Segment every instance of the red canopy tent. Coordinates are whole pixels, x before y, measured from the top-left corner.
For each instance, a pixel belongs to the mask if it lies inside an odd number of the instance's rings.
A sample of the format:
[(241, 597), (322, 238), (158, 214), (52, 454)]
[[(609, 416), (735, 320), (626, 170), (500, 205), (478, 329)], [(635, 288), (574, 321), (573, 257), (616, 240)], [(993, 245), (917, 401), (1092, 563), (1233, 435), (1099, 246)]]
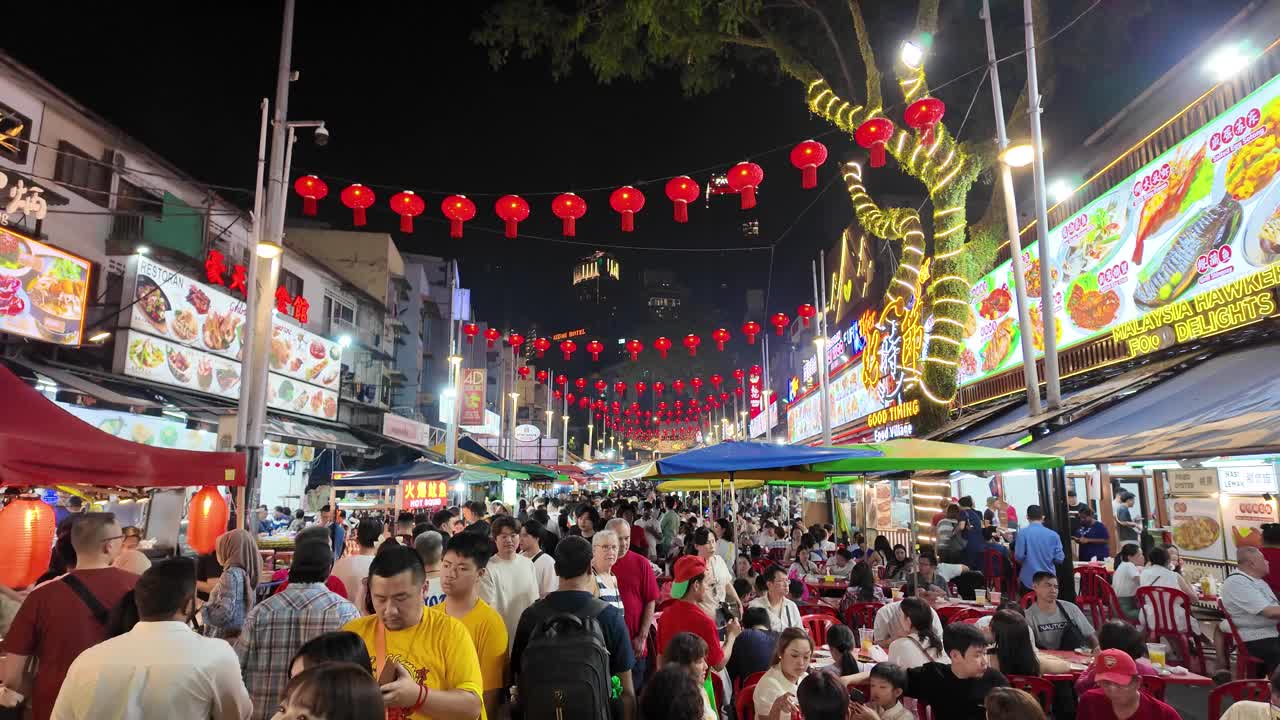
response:
[(0, 414), (0, 485), (17, 486), (87, 485), (105, 487), (138, 488), (214, 485), (241, 486), (245, 485), (246, 461), (244, 453), (224, 452), (203, 452), (157, 448), (125, 440), (104, 432), (61, 409), (4, 366), (0, 364), (0, 393), (4, 409)]

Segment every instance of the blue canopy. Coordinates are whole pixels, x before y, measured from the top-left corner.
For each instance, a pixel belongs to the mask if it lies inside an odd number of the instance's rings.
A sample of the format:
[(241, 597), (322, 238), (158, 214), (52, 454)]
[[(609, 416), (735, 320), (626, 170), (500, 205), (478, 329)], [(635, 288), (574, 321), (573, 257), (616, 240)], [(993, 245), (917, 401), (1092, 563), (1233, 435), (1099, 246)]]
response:
[(450, 466), (429, 461), (420, 461), (382, 468), (353, 475), (333, 482), (335, 489), (344, 489), (396, 485), (402, 481), (433, 480), (451, 480), (461, 475), (461, 470)]
[(683, 452), (657, 461), (657, 475), (663, 477), (674, 477), (693, 474), (738, 472), (752, 470), (793, 470), (799, 472), (811, 471), (811, 464), (854, 458), (879, 457), (880, 451), (864, 448), (834, 447), (833, 448), (753, 442), (724, 442), (715, 445)]

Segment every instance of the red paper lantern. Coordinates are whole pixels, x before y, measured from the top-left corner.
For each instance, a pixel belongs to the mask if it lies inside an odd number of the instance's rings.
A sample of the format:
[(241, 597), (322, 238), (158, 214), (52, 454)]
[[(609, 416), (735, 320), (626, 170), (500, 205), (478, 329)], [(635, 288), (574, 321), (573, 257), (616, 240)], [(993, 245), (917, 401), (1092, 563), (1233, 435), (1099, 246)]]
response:
[(931, 97), (925, 97), (912, 103), (906, 110), (904, 114), (904, 120), (908, 126), (922, 133), (922, 141), (924, 145), (933, 145), (935, 135), (934, 128), (941, 120), (945, 113), (945, 105), (941, 100)]
[(51, 549), (54, 543), (56, 528), (55, 513), (52, 507), (35, 496), (21, 496), (11, 502), (0, 511), (0, 537), (5, 537), (5, 551), (0, 554), (0, 583), (15, 590), (29, 587), (44, 573), (49, 564)]
[(496, 341), (500, 339), (501, 336), (499, 331), (496, 328), (490, 327), (483, 332), (487, 342), (487, 348), (492, 349), (495, 345)]
[(802, 189), (810, 189), (816, 187), (817, 181), (817, 168), (827, 160), (828, 154), (827, 148), (821, 143), (811, 139), (800, 143), (794, 147), (790, 155), (791, 164), (802, 171)]
[[(678, 379), (672, 382), (672, 388), (674, 392), (678, 395), (683, 393), (685, 384), (683, 380)], [(678, 400), (676, 404), (678, 408), (680, 405), (680, 401)]]
[(653, 346), (655, 350), (659, 353), (661, 358), (665, 359), (667, 357), (667, 353), (672, 346), (672, 344), (670, 340), (664, 336), (660, 336), (654, 341)]
[(413, 218), (421, 214), (425, 209), (425, 203), (422, 198), (411, 191), (403, 191), (393, 196), (390, 201), (391, 208), (401, 217), (400, 224), (400, 231), (410, 235), (413, 231)]
[(674, 220), (678, 223), (686, 223), (688, 219), (688, 204), (694, 201), (699, 197), (700, 191), (699, 184), (690, 177), (682, 175), (671, 179), (667, 182), (665, 190), (668, 197), (674, 204)]
[(565, 394), (565, 399), (568, 405), (571, 406), (575, 403), (575, 397), (574, 393), (570, 392)]
[(644, 347), (640, 341), (636, 339), (631, 339), (626, 344), (626, 348), (633, 361), (637, 361), (639, 354), (643, 351)]
[(463, 237), (463, 223), (474, 218), (476, 214), (476, 209), (474, 203), (464, 195), (451, 195), (442, 202), (442, 211), (445, 217), (450, 220), (450, 238), (459, 239)]
[(544, 337), (539, 337), (533, 341), (533, 346), (536, 352), (536, 358), (542, 358), (545, 352), (551, 348), (551, 341)]
[(341, 202), (353, 211), (353, 226), (360, 227), (367, 225), (366, 209), (372, 206), (376, 200), (375, 195), (372, 190), (360, 184), (353, 184), (344, 189), (340, 195)]
[(563, 398), (563, 391), (559, 389), (553, 389), (553, 396), (555, 400), (559, 400)]
[(193, 496), (188, 507), (188, 521), (187, 540), (192, 549), (201, 554), (215, 552), (217, 539), (227, 530), (229, 511), (225, 499), (215, 486), (206, 485)]
[(597, 340), (592, 340), (587, 343), (585, 347), (586, 351), (591, 355), (593, 361), (599, 361), (600, 354), (604, 349), (604, 345)]
[(567, 383), (568, 379), (566, 375), (562, 374), (558, 374), (555, 378), (555, 384), (559, 386), (564, 387)]
[(587, 382), (584, 377), (580, 377), (575, 380), (575, 386), (579, 392), (585, 391), (587, 386)]
[(712, 332), (711, 337), (717, 344), (717, 349), (720, 351), (724, 351), (726, 342), (731, 338), (730, 334), (725, 328), (718, 328)]
[(462, 327), (462, 331), (466, 339), (467, 344), (471, 344), (474, 342), (474, 338), (478, 335), (480, 331), (478, 325), (474, 323), (465, 323)]
[(507, 195), (500, 198), (495, 204), (495, 214), (505, 222), (505, 237), (512, 239), (516, 238), (518, 233), (518, 224), (528, 218), (530, 213), (530, 208), (527, 202), (517, 195)]
[(631, 186), (624, 186), (615, 190), (610, 196), (610, 205), (615, 211), (621, 214), (621, 228), (623, 232), (632, 232), (634, 228), (634, 215), (644, 207), (645, 197), (642, 192)]
[(548, 371), (544, 369), (540, 369), (535, 372), (535, 377), (538, 383), (546, 384), (549, 375)]
[(526, 379), (527, 380), (530, 374), (530, 368), (526, 365), (518, 367), (517, 372), (518, 376), (522, 379)]
[(747, 321), (742, 327), (742, 331), (747, 340), (748, 344), (753, 345), (756, 337), (761, 331), (761, 326), (756, 321)]
[(884, 117), (876, 117), (867, 120), (859, 126), (855, 133), (855, 139), (861, 147), (870, 150), (870, 166), (875, 169), (885, 165), (885, 146), (895, 131), (895, 127), (892, 121)]
[(627, 383), (621, 381), (615, 382), (613, 389), (615, 393), (619, 396), (625, 395), (627, 388)]
[(689, 334), (684, 337), (683, 344), (689, 351), (690, 356), (696, 356), (697, 347), (700, 345), (700, 337), (694, 334)]
[(749, 162), (743, 162), (734, 166), (727, 175), (727, 181), (731, 189), (741, 194), (741, 202), (740, 207), (744, 210), (754, 208), (756, 204), (756, 190), (763, 180), (764, 174), (763, 169), (757, 164)]
[(745, 376), (744, 372), (741, 368), (737, 368), (733, 370), (732, 374), (735, 380), (741, 384)]
[(805, 328), (809, 327), (811, 319), (816, 316), (816, 308), (811, 304), (801, 304), (797, 309), (797, 315), (802, 319), (803, 325)]
[(779, 336), (783, 335), (784, 331), (790, 320), (786, 314), (781, 312), (778, 312), (773, 315), (770, 320), (771, 324), (776, 328), (777, 334)]
[(635, 390), (637, 395), (644, 393), (647, 388), (647, 384), (643, 381), (637, 381), (635, 384)]
[[(656, 396), (661, 396), (665, 388), (664, 382), (660, 381), (655, 381), (653, 384), (653, 391)], [(665, 403), (660, 403), (660, 405), (665, 405)]]
[(704, 381), (699, 377), (694, 376), (689, 382), (694, 394), (699, 393)]
[(579, 409), (584, 410), (588, 409), (591, 404), (589, 398), (585, 397), (579, 397)]
[(598, 379), (594, 384), (595, 390), (600, 393), (605, 392), (608, 386), (606, 381), (602, 379)]
[(295, 192), (303, 198), (303, 215), (308, 216), (316, 216), (318, 207), (317, 202), (327, 196), (329, 188), (325, 182), (313, 174), (297, 178), (294, 185)]
[(552, 209), (554, 215), (562, 220), (562, 232), (565, 237), (574, 237), (576, 233), (576, 220), (582, 218), (587, 210), (587, 204), (582, 198), (573, 193), (565, 193), (558, 196), (553, 202)]
[(744, 394), (744, 388), (741, 386), (739, 386), (735, 388), (735, 394), (739, 396), (743, 396)]
[(578, 349), (576, 343), (572, 340), (566, 340), (561, 342), (559, 347), (566, 361), (570, 361), (573, 353)]
[(713, 374), (709, 377), (709, 381), (713, 387), (718, 390), (723, 382), (723, 377), (718, 374)]
[(525, 339), (523, 335), (516, 333), (511, 333), (508, 337), (507, 341), (512, 350), (513, 357), (517, 356), (521, 347), (525, 341)]

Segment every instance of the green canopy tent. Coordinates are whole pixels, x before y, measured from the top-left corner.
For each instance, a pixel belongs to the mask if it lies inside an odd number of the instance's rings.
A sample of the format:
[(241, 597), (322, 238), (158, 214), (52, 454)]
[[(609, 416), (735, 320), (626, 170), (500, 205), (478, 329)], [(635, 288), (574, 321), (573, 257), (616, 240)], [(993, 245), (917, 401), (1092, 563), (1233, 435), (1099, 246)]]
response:
[(930, 470), (951, 471), (988, 471), (999, 472), (1017, 470), (1050, 470), (1064, 467), (1065, 463), (1062, 457), (990, 448), (980, 446), (905, 438), (885, 442), (841, 447), (879, 450), (879, 455), (847, 458), (813, 464), (810, 469), (816, 472), (849, 474), (854, 473), (920, 471)]
[(543, 466), (519, 463), (504, 460), (472, 466), (478, 469), (499, 474), (509, 477), (538, 481), (555, 481), (560, 477), (559, 473)]

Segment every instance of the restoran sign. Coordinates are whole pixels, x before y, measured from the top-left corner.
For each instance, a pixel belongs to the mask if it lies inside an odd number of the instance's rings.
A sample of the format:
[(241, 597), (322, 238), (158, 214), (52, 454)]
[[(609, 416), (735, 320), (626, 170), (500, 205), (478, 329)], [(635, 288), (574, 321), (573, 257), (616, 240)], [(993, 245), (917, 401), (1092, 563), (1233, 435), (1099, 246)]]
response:
[[(1217, 334), (1276, 314), (1273, 290), (1280, 282), (1280, 179), (1280, 78), (1273, 79), (1086, 206), (1049, 232), (1047, 261), (1054, 281), (1054, 330), (1061, 349), (1110, 334), (1135, 356)], [(979, 280), (971, 290), (972, 311), (958, 368), (960, 384), (969, 384), (1020, 365), (1019, 328), (1011, 290), (1015, 286), (1008, 261)], [(1036, 244), (1023, 252), (1035, 350), (1043, 350), (1040, 262)]]

